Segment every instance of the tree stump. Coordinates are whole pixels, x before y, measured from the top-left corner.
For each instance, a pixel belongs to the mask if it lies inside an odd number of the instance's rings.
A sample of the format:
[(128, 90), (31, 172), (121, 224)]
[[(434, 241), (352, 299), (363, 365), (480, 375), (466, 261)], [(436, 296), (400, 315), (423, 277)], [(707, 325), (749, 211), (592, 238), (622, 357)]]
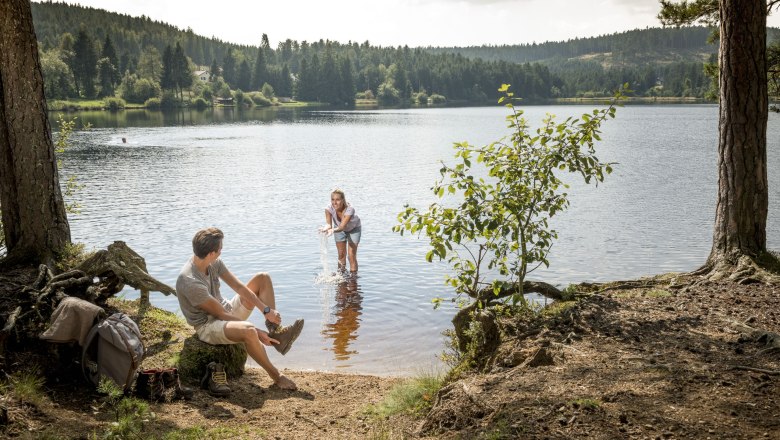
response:
[(211, 362), (217, 362), (223, 364), (228, 378), (239, 378), (243, 373), (247, 358), (247, 353), (244, 344), (214, 345), (203, 342), (194, 335), (185, 339), (183, 348), (180, 354), (178, 368), (180, 376), (184, 381), (191, 383), (199, 383), (206, 371), (207, 365)]

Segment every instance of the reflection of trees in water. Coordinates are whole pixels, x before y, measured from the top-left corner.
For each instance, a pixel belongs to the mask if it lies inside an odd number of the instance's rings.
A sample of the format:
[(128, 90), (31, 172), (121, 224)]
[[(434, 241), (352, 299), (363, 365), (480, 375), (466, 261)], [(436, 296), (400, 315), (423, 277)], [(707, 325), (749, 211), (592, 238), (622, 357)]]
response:
[(326, 324), (322, 332), (325, 337), (333, 339), (333, 346), (332, 350), (335, 354), (335, 360), (348, 360), (352, 355), (357, 354), (357, 350), (349, 350), (349, 346), (351, 342), (357, 339), (357, 331), (359, 327), (362, 304), (362, 293), (356, 279), (350, 278), (339, 284), (335, 296), (335, 309), (333, 315), (335, 318), (335, 322)]

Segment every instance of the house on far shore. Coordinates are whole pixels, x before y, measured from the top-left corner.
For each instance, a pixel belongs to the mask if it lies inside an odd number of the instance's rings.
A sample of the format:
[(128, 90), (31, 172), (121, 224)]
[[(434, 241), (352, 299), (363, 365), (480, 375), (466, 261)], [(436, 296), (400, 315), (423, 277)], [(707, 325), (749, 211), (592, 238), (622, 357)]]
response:
[(211, 77), (210, 72), (207, 70), (197, 70), (192, 73), (201, 81), (206, 82), (210, 81)]

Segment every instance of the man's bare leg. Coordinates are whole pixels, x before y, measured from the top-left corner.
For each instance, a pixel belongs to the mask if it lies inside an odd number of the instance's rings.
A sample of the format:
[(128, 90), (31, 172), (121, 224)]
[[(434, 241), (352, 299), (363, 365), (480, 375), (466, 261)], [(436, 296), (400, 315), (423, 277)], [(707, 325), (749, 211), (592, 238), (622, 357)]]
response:
[[(270, 275), (266, 273), (259, 273), (254, 275), (246, 285), (253, 292), (258, 296), (263, 303), (269, 306), (273, 309), (276, 309), (275, 302), (275, 293)], [(246, 304), (242, 297), (241, 301), (243, 306), (251, 311), (253, 306), (250, 304)]]
[(227, 321), (224, 330), (225, 336), (232, 341), (244, 343), (249, 356), (263, 368), (269, 375), (276, 385), (283, 389), (289, 389), (293, 390), (298, 387), (289, 379), (282, 375), (270, 361), (263, 345), (260, 341), (258, 334), (259, 330), (255, 328), (252, 324), (246, 321)]

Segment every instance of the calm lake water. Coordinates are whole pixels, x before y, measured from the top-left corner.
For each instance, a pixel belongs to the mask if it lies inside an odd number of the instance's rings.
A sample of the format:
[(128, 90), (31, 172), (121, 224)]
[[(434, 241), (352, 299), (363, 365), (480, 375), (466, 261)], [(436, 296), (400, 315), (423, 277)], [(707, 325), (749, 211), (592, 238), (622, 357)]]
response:
[[(404, 375), (441, 368), (437, 356), (445, 349), (441, 331), (449, 328), (454, 306), (433, 310), (430, 298), (451, 295), (442, 282), (448, 269), (443, 263), (425, 263), (426, 241), (392, 233), (398, 211), (407, 203), (423, 208), (435, 200), (429, 189), (439, 176), (440, 160), (452, 161), (452, 142), (487, 143), (507, 135), (504, 107), (348, 111), (217, 111), (166, 113), (142, 111), (79, 113), (80, 121), (91, 122), (93, 129), (74, 133), (71, 147), (63, 156), (63, 175), (75, 174), (84, 186), (75, 196), (83, 211), (70, 217), (73, 239), (97, 249), (121, 239), (145, 258), (151, 275), (172, 286), (191, 251), (191, 236), (201, 227), (218, 226), (226, 233), (222, 257), (229, 269), (245, 282), (256, 271), (270, 272), (275, 284), (278, 308), (287, 322), (303, 316), (307, 323), (297, 345), (283, 358), (271, 349), (272, 361), (283, 368), (345, 371), (386, 375)], [(688, 271), (703, 263), (710, 249), (716, 190), (717, 107), (712, 105), (631, 106), (618, 109), (617, 118), (604, 125), (603, 142), (597, 146), (601, 160), (617, 162), (614, 173), (599, 187), (575, 184), (571, 191), (571, 208), (554, 221), (560, 237), (550, 254), (551, 267), (529, 277), (559, 284), (632, 278), (670, 271)], [(342, 187), (363, 223), (363, 238), (359, 249), (360, 277), (353, 282), (321, 286), (314, 281), (322, 271), (317, 227), (324, 223), (324, 208), (334, 186)], [(768, 246), (780, 250), (780, 114), (770, 114), (768, 138), (770, 200)], [(563, 117), (589, 111), (590, 106), (530, 106), (524, 111), (534, 125), (548, 112)], [(153, 304), (177, 312), (177, 299), (152, 292)], [(328, 249), (331, 268), (335, 266), (335, 247), (331, 238)], [(138, 295), (128, 290), (128, 299)]]

